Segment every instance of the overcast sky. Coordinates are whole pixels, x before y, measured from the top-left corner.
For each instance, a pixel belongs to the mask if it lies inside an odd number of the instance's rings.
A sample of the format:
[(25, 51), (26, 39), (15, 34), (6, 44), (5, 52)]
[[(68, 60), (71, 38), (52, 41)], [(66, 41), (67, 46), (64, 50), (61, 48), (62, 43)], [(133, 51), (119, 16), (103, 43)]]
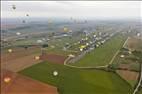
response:
[[(25, 17), (26, 14), (29, 14), (31, 18), (32, 17), (67, 17), (86, 18), (125, 18), (130, 18), (137, 19), (142, 18), (142, 1), (2, 1), (1, 5), (2, 11), (1, 17), (5, 18), (10, 17)], [(13, 5), (17, 6), (15, 10), (12, 9), (12, 5)]]

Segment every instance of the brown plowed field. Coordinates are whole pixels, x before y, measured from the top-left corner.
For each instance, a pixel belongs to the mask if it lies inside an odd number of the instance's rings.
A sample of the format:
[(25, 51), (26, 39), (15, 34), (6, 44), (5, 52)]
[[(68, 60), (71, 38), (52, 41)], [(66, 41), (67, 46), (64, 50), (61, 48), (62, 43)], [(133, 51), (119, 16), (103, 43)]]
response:
[(39, 56), (40, 54), (39, 55), (40, 48), (38, 47), (30, 47), (32, 48), (28, 48), (26, 51), (24, 48), (17, 48), (11, 49), (14, 51), (11, 53), (6, 52), (8, 51), (3, 51), (1, 54), (1, 68), (2, 68), (13, 71), (14, 72), (16, 72), (24, 69), (25, 68), (29, 67), (42, 61), (40, 60), (35, 60), (35, 56)]
[(137, 80), (139, 75), (139, 73), (137, 72), (126, 70), (117, 70), (117, 72), (120, 76), (126, 80)]
[(67, 57), (68, 56), (64, 56), (53, 54), (44, 54), (40, 56), (42, 57), (40, 58), (44, 61), (47, 61), (55, 63), (63, 64), (65, 60)]
[(141, 45), (142, 41), (142, 40), (136, 37), (133, 37), (129, 38), (128, 42), (126, 44), (127, 47), (132, 50), (141, 50), (142, 44)]

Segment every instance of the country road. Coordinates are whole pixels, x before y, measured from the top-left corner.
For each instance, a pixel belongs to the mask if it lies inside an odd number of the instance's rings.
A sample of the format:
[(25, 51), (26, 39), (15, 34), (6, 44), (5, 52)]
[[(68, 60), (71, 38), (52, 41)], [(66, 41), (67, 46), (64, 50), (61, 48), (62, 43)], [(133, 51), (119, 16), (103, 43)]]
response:
[(138, 89), (141, 85), (142, 79), (142, 64), (141, 64), (140, 77), (139, 81), (133, 93), (131, 94), (136, 94), (138, 90)]

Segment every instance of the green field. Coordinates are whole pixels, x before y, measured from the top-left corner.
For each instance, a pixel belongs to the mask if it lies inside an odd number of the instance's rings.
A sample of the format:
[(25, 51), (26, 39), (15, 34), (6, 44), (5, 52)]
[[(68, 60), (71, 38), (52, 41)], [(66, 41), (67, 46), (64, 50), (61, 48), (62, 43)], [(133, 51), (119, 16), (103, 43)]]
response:
[(93, 67), (94, 66), (102, 66), (106, 65), (110, 62), (112, 58), (115, 54), (122, 46), (124, 43), (126, 39), (126, 37), (121, 35), (118, 35), (114, 37), (107, 42), (103, 45), (101, 45), (101, 46), (97, 48), (93, 51), (85, 55), (82, 59), (72, 65), (79, 66), (85, 66), (83, 67), (89, 66)]
[[(132, 54), (128, 54), (128, 52), (120, 51), (117, 55), (113, 61), (112, 66), (114, 69), (120, 68), (118, 67), (122, 64), (129, 65), (129, 69), (134, 71), (138, 71), (136, 72), (140, 71), (140, 65), (135, 58), (136, 57)], [(124, 55), (126, 56), (122, 58), (122, 57), (119, 56)]]
[[(127, 48), (128, 43), (127, 45), (126, 43), (126, 49), (124, 49), (124, 48), (120, 50), (120, 51), (117, 55), (113, 61), (112, 66), (113, 68), (117, 68), (122, 64), (129, 65), (129, 70), (135, 71), (139, 72), (140, 70), (140, 65), (137, 59), (138, 57), (136, 55), (132, 54), (132, 52), (131, 50), (131, 54), (130, 54), (128, 49), (132, 49), (131, 48)], [(141, 51), (142, 50), (139, 46), (137, 47), (132, 48), (136, 50), (138, 51)], [(134, 47), (135, 46), (139, 43), (140, 44), (142, 43), (138, 40), (136, 40), (134, 41), (138, 43), (135, 45), (134, 43)], [(124, 57), (123, 58), (119, 56), (124, 55)], [(142, 54), (138, 55), (141, 56), (141, 55)]]
[[(42, 62), (40, 63), (35, 65), (20, 72), (18, 72), (22, 74), (45, 83), (47, 83), (55, 86), (58, 87), (59, 94), (130, 94), (131, 90), (131, 89), (130, 85), (123, 80), (116, 74), (111, 72), (107, 72), (99, 70), (85, 70), (73, 68), (70, 68), (66, 66), (59, 64), (52, 63), (46, 62)], [(52, 74), (54, 70), (58, 71), (59, 75), (55, 77)]]
[(142, 94), (142, 88), (140, 88), (140, 90), (135, 94)]

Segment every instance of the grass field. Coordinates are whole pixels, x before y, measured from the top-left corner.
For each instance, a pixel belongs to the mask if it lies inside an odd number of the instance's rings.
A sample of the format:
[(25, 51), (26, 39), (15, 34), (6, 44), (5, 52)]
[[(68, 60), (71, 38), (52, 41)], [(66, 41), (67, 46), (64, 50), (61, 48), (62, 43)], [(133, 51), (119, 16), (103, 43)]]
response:
[(103, 45), (98, 48), (97, 48), (93, 51), (85, 55), (86, 56), (82, 58), (82, 59), (72, 65), (79, 66), (85, 66), (83, 67), (89, 66), (93, 67), (94, 66), (102, 66), (106, 65), (110, 62), (112, 58), (115, 54), (122, 46), (124, 43), (126, 39), (127, 38), (121, 35), (118, 35), (114, 37), (107, 42)]
[[(27, 76), (45, 83), (47, 83), (55, 86), (58, 87), (59, 94), (130, 94), (131, 90), (131, 89), (130, 85), (123, 80), (116, 74), (111, 72), (107, 72), (99, 70), (84, 70), (72, 68), (70, 68), (60, 64), (51, 63), (47, 62), (42, 62), (38, 64), (19, 72), (20, 73)], [(56, 77), (52, 75), (52, 74), (54, 70), (58, 71), (59, 75), (56, 76)]]
[(139, 92), (136, 94), (142, 94), (142, 87)]
[[(134, 55), (132, 54), (128, 54), (128, 52), (120, 51), (117, 55), (113, 61), (112, 66), (112, 67), (117, 69), (118, 67), (119, 69), (120, 65), (123, 65), (121, 64), (128, 66), (128, 69), (135, 71), (140, 71), (140, 67), (138, 66), (140, 66), (138, 62), (136, 60)], [(122, 57), (119, 56), (124, 55), (126, 56), (122, 58)]]

